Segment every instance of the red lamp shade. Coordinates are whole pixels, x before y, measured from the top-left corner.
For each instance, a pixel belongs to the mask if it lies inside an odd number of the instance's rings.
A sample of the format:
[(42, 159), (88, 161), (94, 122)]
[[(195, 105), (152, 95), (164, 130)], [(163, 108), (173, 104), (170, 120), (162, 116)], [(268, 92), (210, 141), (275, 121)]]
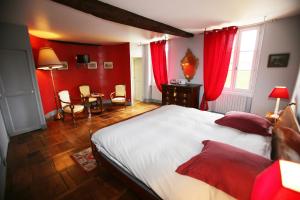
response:
[(276, 88), (275, 86), (269, 95), (269, 97), (274, 98), (280, 98), (289, 99), (289, 93), (287, 88), (282, 86), (276, 86)]
[(278, 160), (271, 165), (271, 166), (267, 168), (257, 176), (253, 188), (252, 193), (251, 200), (293, 200), (300, 199), (300, 164), (288, 161)]

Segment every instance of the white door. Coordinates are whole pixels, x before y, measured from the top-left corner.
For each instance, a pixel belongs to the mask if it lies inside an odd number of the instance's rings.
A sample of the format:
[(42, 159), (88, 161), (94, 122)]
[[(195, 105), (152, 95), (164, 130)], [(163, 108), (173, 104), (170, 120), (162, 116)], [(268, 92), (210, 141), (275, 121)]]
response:
[(44, 118), (36, 79), (32, 53), (29, 41), (28, 32), (26, 27), (22, 26), (7, 24), (0, 24), (3, 28), (0, 34), (0, 106), (2, 115), (4, 120), (8, 135), (12, 136), (23, 133), (42, 128), (44, 128), (46, 123)]
[(140, 101), (144, 100), (143, 99), (143, 87), (144, 89), (143, 81), (143, 77), (142, 62), (142, 58), (134, 58), (134, 90), (134, 99)]
[(41, 128), (35, 95), (35, 91), (33, 85), (33, 83), (30, 72), (27, 58), (26, 51), (20, 50), (6, 50), (0, 49), (0, 81), (1, 87), (0, 106), (4, 116), (3, 116), (8, 130), (7, 130), (10, 135), (14, 135), (30, 131)]

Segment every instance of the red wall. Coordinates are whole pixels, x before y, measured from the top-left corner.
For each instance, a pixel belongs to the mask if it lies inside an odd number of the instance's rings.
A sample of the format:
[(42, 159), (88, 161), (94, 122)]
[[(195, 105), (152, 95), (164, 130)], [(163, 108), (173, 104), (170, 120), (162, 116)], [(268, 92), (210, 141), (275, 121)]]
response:
[[(39, 48), (47, 46), (53, 48), (60, 61), (68, 61), (68, 70), (54, 70), (53, 72), (55, 84), (57, 92), (63, 90), (68, 90), (72, 98), (80, 98), (78, 86), (84, 84), (90, 85), (92, 91), (105, 93), (104, 99), (109, 99), (109, 94), (114, 91), (114, 86), (117, 84), (125, 84), (126, 86), (127, 97), (130, 102), (130, 87), (130, 58), (129, 45), (128, 43), (124, 44), (107, 46), (103, 46), (81, 45), (64, 43), (46, 40), (34, 36), (30, 36), (30, 40), (33, 52), (35, 63), (37, 63), (37, 60)], [(43, 105), (44, 111), (45, 114), (55, 109), (55, 104), (50, 74), (50, 71), (40, 70), (36, 70), (37, 77)], [(88, 54), (91, 61), (97, 61), (98, 69), (88, 69), (82, 65), (78, 67), (76, 63), (75, 56), (78, 54)], [(103, 61), (113, 61), (113, 69), (103, 69)]]

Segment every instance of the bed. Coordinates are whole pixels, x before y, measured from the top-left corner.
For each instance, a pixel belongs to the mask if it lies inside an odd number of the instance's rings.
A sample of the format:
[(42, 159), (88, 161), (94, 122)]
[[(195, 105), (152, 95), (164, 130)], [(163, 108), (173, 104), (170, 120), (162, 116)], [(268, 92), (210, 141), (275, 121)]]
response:
[(234, 199), (233, 197), (222, 191), (199, 180), (186, 176), (179, 175), (175, 171), (178, 166), (187, 161), (192, 157), (200, 152), (203, 146), (201, 143), (204, 140), (212, 140), (222, 142), (246, 150), (264, 157), (270, 159), (271, 151), (271, 137), (263, 136), (255, 134), (247, 134), (235, 129), (218, 125), (213, 122), (224, 115), (215, 113), (202, 111), (192, 108), (187, 108), (174, 105), (168, 105), (130, 119), (102, 129), (94, 133), (91, 138), (93, 152), (96, 160), (109, 169), (124, 181), (135, 191), (145, 199), (167, 199), (178, 200), (187, 199), (191, 200), (198, 199)]

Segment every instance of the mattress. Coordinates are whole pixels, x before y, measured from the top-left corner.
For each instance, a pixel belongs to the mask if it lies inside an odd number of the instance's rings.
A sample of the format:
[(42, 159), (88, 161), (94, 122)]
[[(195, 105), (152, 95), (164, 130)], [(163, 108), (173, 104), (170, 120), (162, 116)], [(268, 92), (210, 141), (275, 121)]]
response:
[(179, 166), (200, 152), (203, 147), (201, 142), (208, 139), (226, 143), (270, 159), (271, 143), (271, 137), (267, 137), (254, 134), (247, 134), (232, 128), (221, 126), (213, 122), (224, 115), (202, 111), (192, 108), (187, 108), (174, 105), (168, 105), (144, 114), (102, 129), (93, 134), (92, 139), (98, 150), (116, 163), (130, 174), (141, 181), (155, 192), (163, 199), (181, 200), (186, 199), (192, 200), (207, 199), (232, 199), (234, 198), (222, 191), (199, 180), (178, 174), (175, 171)]

